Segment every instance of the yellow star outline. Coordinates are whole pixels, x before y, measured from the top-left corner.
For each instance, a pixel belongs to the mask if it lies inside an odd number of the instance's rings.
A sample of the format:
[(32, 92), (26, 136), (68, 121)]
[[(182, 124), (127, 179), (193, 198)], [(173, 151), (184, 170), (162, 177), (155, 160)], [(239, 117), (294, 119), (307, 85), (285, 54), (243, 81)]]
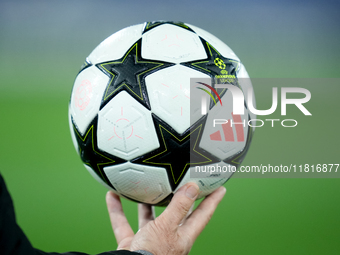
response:
[[(91, 142), (92, 146), (92, 150), (97, 154), (104, 158), (105, 158), (110, 162), (102, 163), (98, 163), (96, 164), (99, 172), (101, 174), (102, 180), (106, 182), (106, 178), (104, 177), (101, 168), (100, 170), (100, 166), (114, 163), (115, 161), (103, 155), (96, 151), (94, 147), (93, 132), (93, 125), (91, 126), (83, 138), (81, 136), (78, 132), (74, 125), (73, 124), (73, 128), (78, 137), (80, 138), (82, 142), (85, 142), (89, 133), (91, 132), (92, 138), (91, 136), (92, 141)], [(82, 150), (79, 145), (79, 155), (81, 155), (81, 150)], [(92, 167), (90, 163), (83, 162), (87, 165), (91, 167)]]
[[(138, 42), (136, 42), (128, 51), (123, 58), (122, 61), (116, 61), (105, 63), (100, 64), (101, 67), (107, 72), (112, 75), (111, 79), (107, 88), (105, 92), (104, 99), (105, 100), (117, 91), (120, 87), (124, 86), (140, 99), (143, 101), (144, 100), (141, 86), (140, 77), (143, 74), (161, 66), (164, 65), (163, 63), (146, 61), (139, 61), (138, 58)], [(129, 86), (129, 85), (124, 82), (118, 87), (108, 95), (107, 94), (112, 82), (114, 79), (116, 75), (106, 68), (105, 69), (104, 65), (115, 64), (120, 64), (124, 62), (126, 58), (129, 54), (135, 47), (136, 49), (136, 62), (139, 63), (143, 63), (158, 64), (158, 65), (153, 67), (153, 68), (145, 70), (145, 71), (137, 75), (137, 78), (139, 86), (140, 95), (136, 94)]]
[[(175, 184), (176, 184), (183, 174), (187, 166), (193, 164), (203, 164), (207, 163), (212, 162), (212, 160), (200, 153), (195, 149), (197, 145), (198, 140), (200, 136), (200, 134), (202, 127), (202, 123), (186, 136), (184, 138), (180, 139), (160, 124), (159, 123), (159, 127), (164, 145), (165, 146), (165, 150), (147, 159), (143, 160), (144, 163), (149, 163), (159, 165), (167, 165), (170, 167), (173, 179)], [(193, 151), (194, 151), (198, 154), (207, 159), (207, 161), (194, 163), (187, 163), (182, 170), (181, 174), (180, 175), (177, 179), (175, 178), (171, 163), (160, 163), (148, 161), (153, 158), (158, 156), (168, 151), (163, 133), (163, 129), (164, 130), (174, 137), (177, 141), (181, 142), (190, 136), (190, 135), (198, 130), (198, 134), (195, 143), (193, 147)]]

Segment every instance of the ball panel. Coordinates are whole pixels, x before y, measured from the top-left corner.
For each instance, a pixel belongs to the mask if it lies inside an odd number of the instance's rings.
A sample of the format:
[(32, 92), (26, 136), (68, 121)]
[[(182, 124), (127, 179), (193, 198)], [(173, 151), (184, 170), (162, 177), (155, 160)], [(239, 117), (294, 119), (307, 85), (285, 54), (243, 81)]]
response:
[(93, 64), (119, 59), (123, 57), (125, 53), (137, 40), (141, 38), (144, 24), (140, 24), (128, 27), (117, 32), (110, 36), (97, 46), (88, 57), (89, 61)]
[(199, 38), (196, 34), (188, 30), (175, 25), (168, 24), (164, 24), (158, 26), (147, 32), (143, 34), (142, 39), (142, 57), (147, 59), (160, 60), (172, 63), (178, 63), (190, 61), (198, 59), (202, 59), (206, 58), (206, 54)]
[[(199, 194), (197, 198), (198, 199), (202, 198), (208, 195), (221, 186), (231, 177), (233, 173), (228, 171), (219, 173), (215, 172), (211, 174), (210, 172), (201, 172), (199, 175), (203, 177), (196, 178), (192, 178), (191, 175), (195, 169), (195, 167), (191, 167), (190, 169), (185, 175), (183, 179), (178, 186), (175, 191), (176, 193), (178, 189), (184, 185), (189, 182), (193, 182), (197, 184), (198, 185), (200, 190)], [(223, 162), (219, 162), (218, 164), (221, 168), (225, 167), (225, 169), (229, 167), (231, 168), (231, 165), (228, 164)], [(203, 169), (208, 169), (212, 166), (216, 166), (216, 164), (208, 164), (210, 165), (205, 165), (204, 168), (201, 168), (201, 171), (207, 171)]]
[(111, 154), (112, 155), (128, 160), (132, 159), (149, 152), (159, 147), (159, 143), (157, 137), (150, 112), (133, 98), (125, 91), (122, 91), (113, 98), (98, 114), (98, 129), (97, 133), (98, 139), (98, 147), (102, 150)]
[(146, 77), (145, 81), (149, 97), (152, 112), (154, 113), (172, 127), (177, 133), (181, 134), (190, 127), (190, 123), (196, 122), (201, 116), (197, 114), (191, 117), (191, 113), (190, 105), (191, 107), (190, 96), (191, 87), (190, 80), (192, 78), (209, 78), (209, 76), (190, 68), (180, 65), (176, 65), (158, 71)]
[(144, 203), (152, 204), (156, 204), (161, 201), (165, 198), (171, 193), (171, 189), (168, 180), (167, 174), (165, 169), (161, 167), (154, 167), (135, 164), (129, 162), (114, 166), (105, 167), (104, 170), (108, 178), (112, 184), (117, 190), (121, 194), (125, 196)]
[(207, 41), (215, 48), (219, 51), (220, 54), (227, 58), (229, 58), (234, 59), (239, 61), (239, 59), (236, 54), (232, 51), (230, 47), (228, 46), (223, 42), (215, 36), (208, 32), (202, 29), (190, 24), (184, 23), (187, 25), (196, 32), (197, 36), (198, 35)]
[(88, 126), (93, 119), (96, 115), (99, 110), (103, 94), (109, 80), (109, 78), (97, 68), (94, 66), (92, 66), (79, 73), (75, 81), (71, 96), (70, 107), (70, 111), (71, 115), (81, 134), (83, 135)]

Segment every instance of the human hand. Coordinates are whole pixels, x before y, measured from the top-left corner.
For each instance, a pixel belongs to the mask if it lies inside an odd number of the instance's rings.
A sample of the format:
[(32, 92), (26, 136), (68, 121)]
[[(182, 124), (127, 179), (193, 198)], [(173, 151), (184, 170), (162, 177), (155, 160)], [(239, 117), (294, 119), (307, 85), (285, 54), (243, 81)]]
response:
[(226, 191), (225, 187), (221, 187), (205, 198), (195, 210), (185, 219), (198, 194), (199, 189), (196, 183), (188, 183), (182, 187), (176, 192), (167, 208), (155, 220), (151, 206), (138, 203), (139, 231), (134, 234), (125, 216), (119, 196), (110, 191), (106, 194), (106, 201), (112, 226), (118, 245), (118, 250), (123, 249), (132, 251), (141, 250), (148, 251), (155, 255), (167, 255), (165, 254), (177, 255), (188, 254), (194, 242), (211, 218), (217, 206), (222, 199)]

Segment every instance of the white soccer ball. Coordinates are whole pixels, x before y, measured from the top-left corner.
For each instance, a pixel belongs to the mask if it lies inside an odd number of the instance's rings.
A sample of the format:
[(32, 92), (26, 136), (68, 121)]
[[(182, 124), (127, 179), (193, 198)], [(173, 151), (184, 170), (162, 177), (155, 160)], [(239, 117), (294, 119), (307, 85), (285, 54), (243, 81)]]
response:
[(109, 189), (124, 197), (137, 202), (155, 205), (167, 205), (178, 188), (189, 182), (196, 182), (201, 190), (198, 199), (206, 196), (225, 183), (242, 161), (249, 147), (254, 129), (246, 124), (254, 116), (247, 108), (247, 101), (244, 102), (244, 115), (233, 115), (233, 96), (230, 90), (216, 87), (216, 83), (231, 84), (243, 91), (246, 99), (247, 89), (252, 86), (245, 68), (233, 51), (225, 44), (213, 35), (195, 26), (179, 22), (156, 21), (132, 26), (121, 30), (112, 35), (99, 44), (87, 58), (75, 80), (69, 105), (69, 121), (73, 143), (85, 166), (92, 176)]

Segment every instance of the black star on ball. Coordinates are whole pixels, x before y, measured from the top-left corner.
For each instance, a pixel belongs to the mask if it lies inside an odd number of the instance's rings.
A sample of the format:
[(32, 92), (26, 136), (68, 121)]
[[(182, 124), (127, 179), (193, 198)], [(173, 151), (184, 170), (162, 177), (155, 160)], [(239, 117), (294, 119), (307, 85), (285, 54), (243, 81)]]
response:
[(149, 109), (151, 109), (150, 104), (148, 100), (146, 87), (145, 84), (145, 77), (154, 72), (169, 66), (173, 65), (173, 64), (165, 62), (143, 59), (141, 55), (141, 46), (142, 40), (140, 39), (131, 47), (121, 59), (104, 63), (100, 63), (96, 65), (103, 72), (110, 77), (110, 79), (103, 97), (101, 108), (113, 97), (118, 93), (123, 90), (127, 91), (132, 96)]
[(193, 126), (182, 134), (178, 133), (173, 129), (154, 115), (153, 117), (158, 138), (160, 142), (160, 147), (154, 151), (134, 160), (133, 163), (144, 164), (152, 166), (165, 167), (168, 173), (170, 183), (173, 189), (175, 189), (190, 167), (196, 165), (204, 165), (219, 162), (219, 160), (205, 151), (199, 148), (199, 143), (201, 139), (204, 125), (205, 119)]

